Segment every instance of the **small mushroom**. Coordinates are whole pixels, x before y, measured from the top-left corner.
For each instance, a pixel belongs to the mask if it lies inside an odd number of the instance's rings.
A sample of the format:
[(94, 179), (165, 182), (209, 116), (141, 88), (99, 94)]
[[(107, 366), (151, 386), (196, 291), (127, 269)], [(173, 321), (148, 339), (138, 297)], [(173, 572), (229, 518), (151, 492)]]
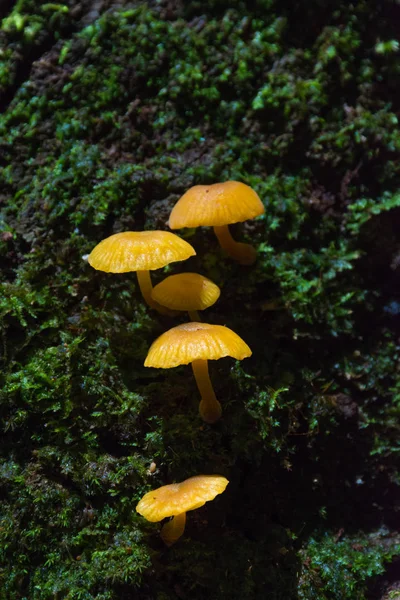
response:
[(251, 356), (252, 352), (246, 343), (228, 327), (197, 322), (192, 322), (177, 326), (164, 333), (154, 341), (150, 348), (144, 364), (145, 367), (170, 368), (191, 363), (196, 382), (201, 395), (201, 401), (199, 407), (200, 416), (205, 422), (213, 424), (221, 417), (222, 411), (221, 405), (216, 398), (208, 372), (208, 359), (216, 360), (226, 356), (230, 356), (238, 360)]
[(222, 248), (235, 260), (244, 265), (250, 265), (254, 263), (257, 255), (254, 247), (248, 244), (236, 242), (232, 237), (229, 230), (229, 224), (245, 221), (256, 217), (264, 213), (265, 209), (257, 193), (250, 187), (243, 183), (234, 180), (210, 185), (198, 185), (191, 188), (180, 198), (172, 210), (169, 219), (169, 228), (178, 229), (185, 227), (212, 226)]
[(206, 309), (214, 304), (220, 296), (220, 291), (219, 287), (206, 277), (196, 273), (182, 273), (175, 275), (169, 276), (153, 288), (152, 297), (159, 304), (172, 310), (187, 311), (192, 321), (201, 321), (197, 311)]
[(115, 273), (123, 273), (136, 271), (138, 282), (143, 298), (150, 307), (163, 314), (171, 314), (152, 299), (152, 285), (149, 271), (164, 267), (172, 262), (185, 260), (196, 254), (192, 246), (173, 233), (162, 231), (143, 231), (141, 232), (123, 232), (115, 234), (103, 240), (93, 249), (88, 258), (89, 264), (97, 270)]
[(160, 534), (162, 539), (167, 546), (174, 544), (183, 534), (186, 521), (186, 512), (199, 508), (225, 490), (229, 482), (226, 478), (218, 475), (199, 475), (190, 478), (180, 483), (170, 484), (148, 492), (139, 502), (135, 510), (150, 522), (158, 522), (167, 517), (174, 517), (163, 526)]

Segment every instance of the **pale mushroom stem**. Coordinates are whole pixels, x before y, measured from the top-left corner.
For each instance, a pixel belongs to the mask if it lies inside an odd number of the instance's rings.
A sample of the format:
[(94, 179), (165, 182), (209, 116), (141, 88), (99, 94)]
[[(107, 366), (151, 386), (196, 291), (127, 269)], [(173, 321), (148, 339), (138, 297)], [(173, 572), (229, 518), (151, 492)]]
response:
[(192, 321), (196, 322), (200, 322), (202, 321), (197, 310), (191, 310), (193, 311), (188, 311), (189, 316)]
[(168, 546), (170, 546), (176, 542), (183, 534), (185, 529), (186, 519), (186, 512), (184, 512), (175, 516), (161, 528), (160, 536), (164, 543)]
[(153, 288), (151, 280), (150, 271), (148, 270), (137, 270), (137, 275), (138, 283), (143, 297), (146, 303), (152, 308), (156, 310), (161, 314), (170, 316), (174, 313), (168, 309), (163, 307), (155, 301), (152, 297), (152, 292)]
[(192, 366), (197, 385), (202, 398), (199, 407), (199, 412), (202, 419), (209, 424), (215, 423), (222, 416), (222, 406), (216, 398), (209, 375), (208, 368), (208, 360), (193, 360)]
[(214, 231), (221, 246), (229, 256), (238, 262), (243, 265), (251, 265), (256, 261), (257, 255), (256, 249), (252, 245), (238, 242), (236, 242), (232, 237), (227, 224), (222, 226), (214, 226)]

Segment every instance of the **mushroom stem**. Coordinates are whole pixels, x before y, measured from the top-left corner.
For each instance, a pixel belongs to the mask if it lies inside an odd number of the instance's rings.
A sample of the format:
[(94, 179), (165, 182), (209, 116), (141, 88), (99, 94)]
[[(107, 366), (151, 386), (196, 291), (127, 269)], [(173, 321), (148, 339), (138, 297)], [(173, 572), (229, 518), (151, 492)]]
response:
[(227, 224), (222, 226), (214, 226), (214, 232), (221, 246), (229, 256), (243, 265), (250, 265), (254, 263), (257, 257), (257, 253), (255, 248), (252, 245), (238, 242), (236, 242), (232, 237)]
[(188, 311), (189, 316), (192, 321), (196, 322), (200, 322), (202, 321), (197, 310), (190, 310), (192, 311)]
[(151, 278), (149, 270), (137, 270), (137, 275), (138, 283), (143, 297), (146, 303), (152, 308), (156, 310), (161, 314), (172, 316), (174, 313), (168, 309), (163, 307), (154, 300), (153, 301), (152, 294), (153, 287), (152, 285)]
[(183, 535), (185, 527), (186, 521), (186, 512), (184, 512), (175, 516), (161, 528), (160, 536), (163, 541), (167, 546), (171, 546), (173, 544)]
[(199, 407), (199, 412), (202, 419), (209, 424), (213, 424), (221, 417), (222, 411), (221, 405), (216, 398), (209, 375), (208, 368), (208, 360), (198, 360), (192, 361), (192, 366), (197, 385), (202, 398)]

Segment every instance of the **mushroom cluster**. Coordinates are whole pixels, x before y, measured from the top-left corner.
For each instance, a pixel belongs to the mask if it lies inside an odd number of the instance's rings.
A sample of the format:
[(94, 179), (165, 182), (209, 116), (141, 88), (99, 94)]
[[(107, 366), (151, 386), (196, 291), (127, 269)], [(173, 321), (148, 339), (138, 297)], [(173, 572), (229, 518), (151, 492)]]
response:
[[(103, 240), (93, 249), (88, 258), (89, 264), (97, 270), (114, 273), (124, 273), (136, 271), (139, 288), (146, 303), (161, 314), (174, 316), (184, 311), (188, 312), (191, 321), (174, 327), (164, 333), (152, 343), (143, 366), (164, 369), (190, 363), (201, 397), (199, 412), (202, 420), (212, 425), (222, 416), (222, 407), (215, 394), (208, 372), (208, 361), (229, 356), (239, 361), (253, 354), (249, 347), (237, 334), (227, 327), (202, 322), (198, 312), (212, 306), (220, 296), (220, 288), (209, 279), (197, 273), (185, 273), (169, 276), (153, 288), (150, 271), (162, 268), (173, 262), (182, 261), (197, 254), (193, 247), (173, 233), (162, 231), (149, 231), (133, 232), (129, 231), (115, 234)], [(254, 218), (264, 213), (264, 206), (254, 190), (241, 182), (230, 181), (209, 185), (198, 185), (191, 188), (178, 200), (169, 217), (169, 228), (176, 229), (187, 227), (212, 226), (222, 248), (232, 258), (243, 265), (252, 265), (256, 259), (256, 251), (253, 246), (235, 241), (229, 231), (229, 225)], [(157, 522), (167, 517), (173, 517), (161, 530), (161, 537), (167, 546), (176, 542), (183, 533), (186, 519), (186, 512), (198, 508), (225, 490), (228, 480), (218, 475), (198, 475), (183, 482), (167, 485), (147, 493), (137, 505), (136, 510), (149, 521)]]

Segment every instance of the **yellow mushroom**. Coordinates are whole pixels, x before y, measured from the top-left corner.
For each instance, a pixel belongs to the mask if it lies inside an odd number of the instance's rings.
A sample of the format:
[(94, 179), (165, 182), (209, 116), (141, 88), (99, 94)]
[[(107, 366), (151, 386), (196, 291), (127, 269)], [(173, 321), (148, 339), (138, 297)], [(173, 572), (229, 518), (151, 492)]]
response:
[(196, 273), (182, 273), (175, 275), (169, 276), (153, 288), (152, 297), (157, 303), (172, 310), (187, 311), (192, 321), (201, 321), (197, 311), (206, 309), (214, 304), (220, 296), (220, 291), (219, 287), (206, 277)]
[(199, 508), (225, 490), (229, 482), (226, 478), (218, 475), (198, 475), (179, 483), (163, 486), (146, 494), (137, 505), (136, 511), (150, 522), (158, 522), (167, 517), (174, 517), (163, 526), (160, 535), (165, 544), (169, 546), (176, 542), (184, 532), (186, 520), (186, 512)]
[(195, 322), (180, 325), (169, 330), (154, 341), (150, 348), (144, 364), (145, 367), (168, 368), (191, 363), (195, 378), (201, 397), (199, 412), (202, 419), (206, 422), (211, 424), (216, 422), (220, 417), (222, 413), (221, 405), (216, 398), (208, 372), (208, 359), (216, 360), (226, 356), (230, 356), (238, 360), (251, 356), (252, 352), (246, 343), (235, 333), (230, 329), (224, 326)]
[(138, 282), (143, 298), (149, 306), (164, 314), (171, 313), (156, 303), (151, 296), (153, 290), (149, 271), (164, 267), (172, 262), (185, 260), (196, 254), (192, 246), (173, 233), (162, 231), (143, 231), (141, 232), (124, 232), (115, 234), (103, 240), (93, 249), (88, 258), (89, 264), (97, 270), (115, 273), (123, 273), (136, 271)]
[(250, 187), (240, 182), (233, 181), (208, 185), (200, 185), (190, 188), (178, 201), (172, 210), (169, 219), (169, 228), (178, 229), (185, 227), (212, 226), (222, 248), (234, 259), (244, 265), (252, 265), (256, 259), (256, 251), (254, 247), (248, 244), (236, 242), (232, 237), (228, 225), (257, 217), (265, 212), (265, 208), (256, 192)]

